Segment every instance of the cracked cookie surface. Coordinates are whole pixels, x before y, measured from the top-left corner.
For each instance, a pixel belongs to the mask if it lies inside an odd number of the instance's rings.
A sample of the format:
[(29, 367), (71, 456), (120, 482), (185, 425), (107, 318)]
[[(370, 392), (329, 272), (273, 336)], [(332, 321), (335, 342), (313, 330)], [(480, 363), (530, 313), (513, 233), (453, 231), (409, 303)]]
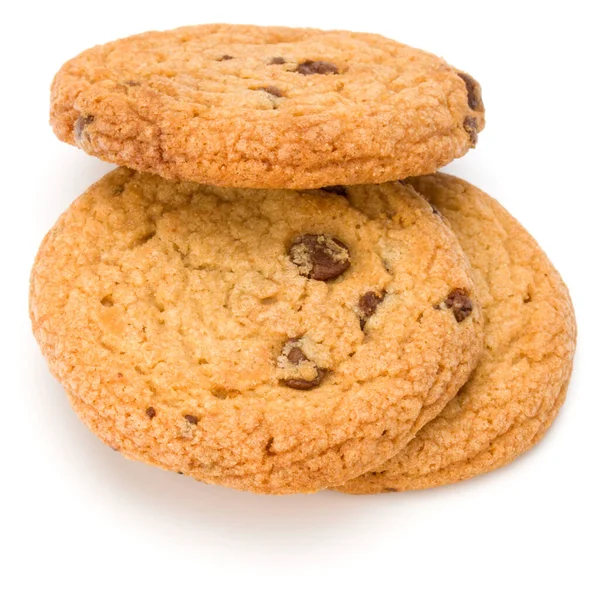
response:
[(371, 493), (428, 488), (458, 481), (501, 467), (532, 447), (541, 438), (556, 416), (565, 398), (575, 348), (576, 328), (572, 304), (567, 290), (559, 275), (535, 241), (515, 219), (493, 199), (467, 182), (447, 175), (438, 174), (408, 180), (412, 185), (438, 209), (450, 224), (472, 264), (475, 282), (484, 317), (484, 350), (481, 360), (467, 383), (437, 418), (424, 427), (400, 453), (373, 471), (347, 483), (339, 490), (350, 493)]
[[(413, 189), (398, 183), (347, 188), (342, 195), (319, 190), (303, 192), (215, 188), (187, 182), (176, 183), (121, 167), (104, 177), (73, 204), (44, 239), (32, 273), (30, 309), (34, 332), (55, 376), (62, 382), (82, 420), (103, 440), (124, 454), (206, 481), (270, 494), (317, 490), (361, 474), (396, 453), (424, 423), (436, 416), (467, 378), (481, 351), (482, 316), (474, 297), (471, 314), (459, 323), (451, 308), (439, 309), (455, 289), (473, 291), (468, 264), (452, 232)], [(302, 242), (312, 249), (320, 242), (329, 253), (312, 252), (311, 266), (326, 264), (328, 278), (320, 281), (293, 261), (292, 247)]]
[(190, 180), (212, 185), (259, 188), (315, 188), (329, 185), (379, 183), (431, 172), (467, 152), (477, 142), (477, 135), (484, 125), (484, 111), (479, 84), (438, 57), (377, 35), (351, 32), (234, 25), (203, 25), (162, 32), (149, 32), (91, 48), (64, 64), (52, 83), (50, 121), (58, 138), (104, 160), (172, 179)]

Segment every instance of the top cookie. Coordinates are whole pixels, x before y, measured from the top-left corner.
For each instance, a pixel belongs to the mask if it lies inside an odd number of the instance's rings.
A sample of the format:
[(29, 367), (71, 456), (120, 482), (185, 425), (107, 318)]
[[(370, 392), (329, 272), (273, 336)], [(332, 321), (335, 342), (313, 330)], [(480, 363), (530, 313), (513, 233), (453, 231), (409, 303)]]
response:
[(52, 85), (50, 121), (57, 136), (99, 158), (170, 179), (181, 179), (222, 186), (265, 188), (314, 188), (328, 185), (378, 183), (431, 172), (466, 153), (476, 142), (478, 132), (484, 127), (484, 111), (478, 82), (435, 56), (374, 34), (221, 24), (188, 27), (162, 32), (148, 32), (89, 49), (62, 66)]

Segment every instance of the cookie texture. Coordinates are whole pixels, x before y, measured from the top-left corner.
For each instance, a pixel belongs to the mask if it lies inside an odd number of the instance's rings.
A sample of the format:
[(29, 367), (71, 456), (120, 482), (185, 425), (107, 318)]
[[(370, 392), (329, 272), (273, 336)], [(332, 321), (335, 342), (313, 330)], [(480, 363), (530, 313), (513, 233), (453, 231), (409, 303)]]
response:
[(447, 175), (438, 174), (409, 180), (411, 184), (432, 203), (450, 223), (473, 266), (474, 277), (484, 316), (484, 351), (480, 362), (467, 383), (437, 418), (424, 427), (400, 453), (373, 471), (347, 483), (340, 491), (357, 494), (420, 489), (456, 482), (501, 467), (532, 447), (544, 434), (556, 416), (565, 398), (575, 349), (576, 328), (572, 304), (567, 290), (559, 275), (537, 244), (518, 222), (492, 198), (466, 182)]
[(194, 181), (211, 185), (258, 188), (315, 188), (328, 185), (379, 183), (432, 172), (474, 147), (485, 120), (480, 86), (471, 76), (456, 70), (439, 58), (378, 35), (337, 31), (232, 25), (202, 25), (133, 36), (89, 49), (64, 64), (52, 83), (50, 122), (58, 138), (104, 160), (168, 178)]
[[(452, 232), (413, 189), (398, 183), (323, 191), (221, 189), (188, 182), (171, 182), (121, 167), (101, 179), (69, 208), (43, 241), (32, 272), (30, 310), (34, 332), (53, 373), (64, 386), (77, 412), (95, 434), (126, 456), (190, 475), (200, 480), (263, 493), (306, 492), (341, 483), (370, 469), (397, 453), (422, 425), (437, 415), (469, 375), (481, 351), (482, 318), (466, 258)], [(471, 314), (459, 320), (448, 301), (456, 289), (471, 295)]]

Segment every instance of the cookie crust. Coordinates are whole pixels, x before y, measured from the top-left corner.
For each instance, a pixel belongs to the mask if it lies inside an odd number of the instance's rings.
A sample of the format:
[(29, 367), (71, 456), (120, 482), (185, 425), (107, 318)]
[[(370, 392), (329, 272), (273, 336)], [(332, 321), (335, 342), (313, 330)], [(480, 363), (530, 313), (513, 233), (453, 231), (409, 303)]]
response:
[(216, 24), (145, 33), (91, 48), (64, 64), (52, 83), (50, 122), (58, 138), (104, 160), (168, 178), (195, 181), (211, 185), (259, 188), (316, 188), (329, 185), (379, 183), (432, 172), (473, 148), (484, 125), (484, 111), (479, 84), (471, 77), (456, 70), (440, 58), (378, 35), (350, 32)]

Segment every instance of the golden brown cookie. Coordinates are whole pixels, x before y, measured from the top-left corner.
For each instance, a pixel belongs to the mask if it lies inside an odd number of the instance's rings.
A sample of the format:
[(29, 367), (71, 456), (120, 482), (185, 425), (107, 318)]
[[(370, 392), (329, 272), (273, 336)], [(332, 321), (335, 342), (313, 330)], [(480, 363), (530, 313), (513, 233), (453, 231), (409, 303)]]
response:
[(58, 138), (104, 160), (166, 177), (222, 186), (261, 188), (317, 188), (325, 185), (379, 183), (432, 172), (472, 148), (485, 121), (480, 87), (473, 78), (448, 66), (442, 59), (377, 35), (339, 31), (232, 25), (202, 25), (161, 32), (149, 32), (95, 47), (68, 61), (56, 75), (52, 87), (50, 121)]
[(572, 367), (576, 333), (573, 309), (567, 289), (549, 260), (526, 230), (494, 200), (480, 190), (464, 181), (447, 175), (438, 174), (409, 180), (411, 184), (435, 206), (449, 222), (472, 264), (477, 291), (484, 315), (484, 351), (480, 362), (467, 383), (437, 418), (424, 427), (400, 453), (376, 469), (338, 488), (347, 493), (371, 493), (428, 488), (454, 482), (501, 467), (532, 447), (543, 435), (556, 416), (564, 400)]
[(344, 482), (389, 459), (428, 421), (437, 415), (466, 379), (480, 354), (482, 321), (467, 262), (454, 235), (419, 194), (399, 183), (310, 192), (225, 189), (175, 182), (121, 168), (105, 176), (71, 206), (45, 238), (32, 271), (30, 308), (34, 332), (55, 376), (62, 382), (82, 419), (100, 438), (126, 455), (210, 482), (265, 493), (312, 491)]

